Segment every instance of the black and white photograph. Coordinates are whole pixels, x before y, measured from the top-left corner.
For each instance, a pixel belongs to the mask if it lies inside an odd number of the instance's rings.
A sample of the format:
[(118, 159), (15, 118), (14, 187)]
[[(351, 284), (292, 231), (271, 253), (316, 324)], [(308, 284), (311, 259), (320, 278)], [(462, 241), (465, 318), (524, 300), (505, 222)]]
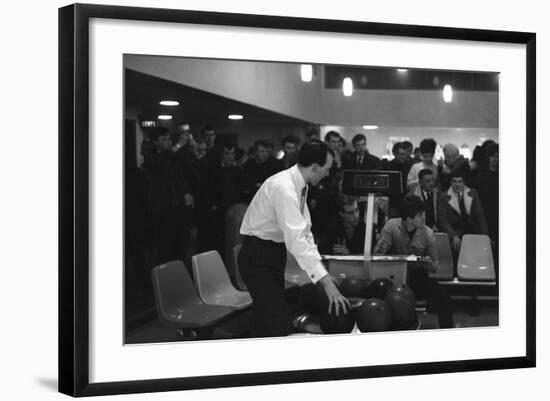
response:
[(404, 389), (411, 376), (438, 375), (428, 380), (441, 392), (448, 381), (443, 373), (466, 373), (479, 384), (488, 371), (536, 367), (536, 297), (535, 32), (468, 28), (461, 24), (428, 26), (324, 15), (320, 19), (302, 13), (282, 15), (76, 4), (61, 8), (59, 14), (59, 392), (74, 396), (85, 396), (223, 388), (308, 384), (319, 394), (327, 382), (371, 379), (376, 387), (386, 379)]
[(499, 139), (499, 72), (427, 69), (394, 66), (319, 64), (124, 54), (124, 340), (126, 344), (239, 339), (287, 336), (366, 335), (375, 332), (464, 329), (499, 326)]

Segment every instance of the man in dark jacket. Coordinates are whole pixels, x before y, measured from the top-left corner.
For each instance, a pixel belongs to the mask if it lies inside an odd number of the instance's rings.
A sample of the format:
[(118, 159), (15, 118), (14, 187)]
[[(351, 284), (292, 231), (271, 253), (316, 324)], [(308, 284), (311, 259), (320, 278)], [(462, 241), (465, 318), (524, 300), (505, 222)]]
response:
[(282, 163), (273, 157), (272, 154), (273, 145), (269, 141), (263, 140), (257, 140), (254, 145), (255, 158), (247, 161), (243, 168), (243, 186), (244, 200), (249, 203), (259, 188), (266, 179), (282, 170)]
[(488, 230), (484, 210), (477, 191), (468, 187), (464, 183), (464, 178), (461, 171), (457, 169), (450, 177), (450, 188), (446, 191), (441, 193), (438, 208), (438, 221), (440, 230), (447, 233), (451, 242), (451, 245), (456, 254), (460, 250), (461, 240), (464, 234), (481, 234), (488, 235)]
[(367, 143), (365, 135), (361, 134), (357, 134), (352, 139), (352, 144), (355, 151), (344, 160), (343, 165), (343, 169), (366, 170), (382, 170), (382, 164), (379, 158), (369, 153), (367, 149)]

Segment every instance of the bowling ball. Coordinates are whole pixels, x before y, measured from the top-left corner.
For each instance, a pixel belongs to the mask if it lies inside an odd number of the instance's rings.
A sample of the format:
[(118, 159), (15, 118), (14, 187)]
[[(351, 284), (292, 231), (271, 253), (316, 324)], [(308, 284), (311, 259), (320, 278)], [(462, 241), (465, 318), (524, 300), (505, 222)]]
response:
[(362, 332), (376, 332), (389, 330), (391, 328), (392, 320), (391, 310), (389, 306), (385, 301), (378, 298), (369, 298), (357, 309), (356, 313), (357, 327)]
[(378, 298), (384, 300), (386, 296), (389, 291), (394, 285), (394, 284), (390, 279), (386, 278), (379, 278), (372, 281), (366, 290), (365, 297), (368, 298)]
[(365, 290), (365, 283), (364, 279), (356, 276), (351, 276), (353, 277), (348, 277), (342, 280), (341, 285), (340, 283), (339, 289), (343, 296), (348, 298), (352, 297), (363, 297)]
[(327, 309), (321, 310), (320, 321), (319, 321), (321, 330), (326, 334), (337, 334), (350, 333), (353, 329), (355, 325), (355, 316), (351, 310), (347, 310), (347, 313), (343, 313), (340, 308), (338, 315), (333, 311), (329, 314)]
[(418, 317), (415, 308), (415, 303), (411, 302), (411, 300), (404, 292), (398, 291), (387, 293), (385, 300), (391, 309), (392, 319), (392, 324), (391, 326), (392, 330), (404, 330), (413, 328), (418, 323)]
[(414, 293), (412, 289), (408, 285), (404, 284), (400, 286), (396, 285), (389, 290), (387, 295), (393, 292), (398, 292), (403, 293), (403, 295), (409, 299), (414, 306), (416, 303), (416, 298)]

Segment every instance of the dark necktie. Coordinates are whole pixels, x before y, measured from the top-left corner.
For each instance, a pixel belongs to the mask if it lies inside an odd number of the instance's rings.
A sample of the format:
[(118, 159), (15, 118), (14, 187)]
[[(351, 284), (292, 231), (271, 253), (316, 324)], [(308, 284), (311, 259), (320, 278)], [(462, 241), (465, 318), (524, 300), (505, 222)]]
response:
[(363, 157), (362, 156), (358, 156), (357, 161), (357, 165), (359, 168), (362, 164)]
[(300, 211), (302, 215), (303, 213), (307, 196), (307, 192), (308, 188), (307, 183), (302, 190), (301, 194), (300, 205)]

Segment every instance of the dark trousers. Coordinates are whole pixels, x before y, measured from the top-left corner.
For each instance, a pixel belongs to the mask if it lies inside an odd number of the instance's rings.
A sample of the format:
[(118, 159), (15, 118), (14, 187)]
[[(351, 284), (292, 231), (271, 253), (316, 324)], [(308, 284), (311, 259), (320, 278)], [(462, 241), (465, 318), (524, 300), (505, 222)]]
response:
[(284, 243), (277, 243), (260, 239), (252, 236), (244, 236), (243, 244), (238, 258), (239, 270), (253, 300), (253, 312), (251, 333), (252, 337), (262, 337), (285, 336), (293, 332), (289, 308), (285, 299), (284, 289), (285, 285), (284, 273), (286, 264), (286, 249)]
[(437, 281), (430, 278), (425, 270), (419, 270), (409, 270), (407, 281), (409, 285), (415, 294), (417, 299), (425, 299), (428, 303), (428, 309), (435, 312), (438, 316), (439, 324), (440, 328), (453, 328), (453, 310), (450, 296), (448, 294), (445, 290)]

